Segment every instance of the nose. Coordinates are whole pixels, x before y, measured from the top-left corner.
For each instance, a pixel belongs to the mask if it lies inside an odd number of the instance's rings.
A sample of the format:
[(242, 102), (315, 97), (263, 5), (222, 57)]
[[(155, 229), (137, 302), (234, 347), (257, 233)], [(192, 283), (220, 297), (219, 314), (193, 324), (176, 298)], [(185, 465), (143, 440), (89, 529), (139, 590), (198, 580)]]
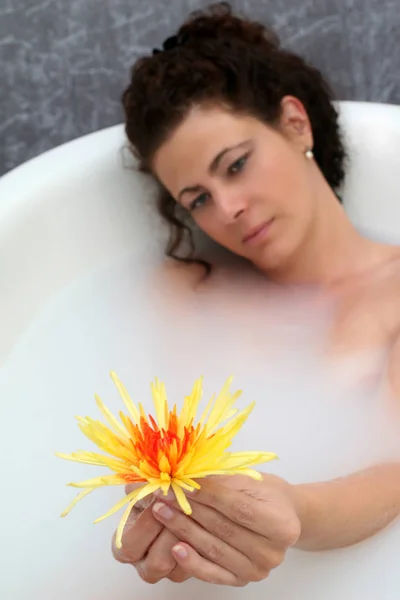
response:
[(230, 224), (237, 220), (247, 209), (247, 202), (243, 194), (231, 193), (225, 191), (218, 196), (215, 200), (220, 218), (225, 224)]

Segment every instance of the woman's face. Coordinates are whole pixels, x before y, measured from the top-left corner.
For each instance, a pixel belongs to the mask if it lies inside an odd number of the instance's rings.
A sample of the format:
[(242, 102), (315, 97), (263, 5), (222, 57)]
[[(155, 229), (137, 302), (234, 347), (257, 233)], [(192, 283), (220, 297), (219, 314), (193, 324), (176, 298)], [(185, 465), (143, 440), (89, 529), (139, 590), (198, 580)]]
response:
[(208, 236), (232, 252), (249, 260), (264, 270), (280, 269), (288, 262), (304, 241), (312, 225), (316, 210), (315, 191), (315, 175), (317, 168), (314, 161), (306, 158), (305, 153), (312, 145), (312, 135), (308, 119), (300, 102), (290, 97), (284, 97), (280, 127), (275, 129), (250, 116), (238, 115), (219, 107), (195, 107), (156, 153), (153, 164), (155, 174), (176, 200), (189, 211), (197, 224)]

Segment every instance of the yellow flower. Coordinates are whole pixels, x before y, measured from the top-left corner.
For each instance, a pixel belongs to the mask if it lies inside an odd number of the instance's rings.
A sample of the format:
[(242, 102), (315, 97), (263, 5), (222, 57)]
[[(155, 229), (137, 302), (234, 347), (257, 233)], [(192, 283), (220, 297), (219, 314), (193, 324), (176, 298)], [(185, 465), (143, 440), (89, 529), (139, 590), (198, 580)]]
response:
[(229, 390), (233, 378), (228, 378), (216, 400), (212, 397), (198, 423), (194, 423), (199, 402), (202, 395), (202, 377), (196, 381), (190, 395), (185, 398), (182, 410), (178, 416), (176, 406), (169, 410), (164, 384), (156, 380), (151, 386), (156, 415), (156, 421), (151, 415), (146, 416), (142, 404), (137, 409), (115, 373), (110, 373), (129, 414), (119, 413), (121, 422), (116, 419), (96, 395), (96, 402), (109, 427), (88, 417), (77, 417), (80, 428), (84, 434), (109, 456), (92, 452), (77, 451), (69, 455), (57, 453), (60, 458), (88, 464), (108, 467), (114, 474), (68, 485), (83, 489), (61, 515), (65, 517), (77, 502), (95, 489), (105, 486), (143, 483), (117, 503), (108, 513), (97, 519), (96, 523), (115, 513), (122, 507), (127, 505), (117, 530), (116, 545), (121, 548), (122, 533), (130, 512), (136, 502), (160, 489), (166, 495), (171, 487), (182, 510), (187, 514), (191, 514), (191, 508), (184, 492), (201, 488), (196, 480), (211, 475), (222, 475), (239, 474), (261, 479), (261, 475), (249, 467), (278, 458), (270, 452), (227, 452), (233, 439), (253, 409), (255, 402), (240, 412), (233, 407), (241, 392), (232, 395)]

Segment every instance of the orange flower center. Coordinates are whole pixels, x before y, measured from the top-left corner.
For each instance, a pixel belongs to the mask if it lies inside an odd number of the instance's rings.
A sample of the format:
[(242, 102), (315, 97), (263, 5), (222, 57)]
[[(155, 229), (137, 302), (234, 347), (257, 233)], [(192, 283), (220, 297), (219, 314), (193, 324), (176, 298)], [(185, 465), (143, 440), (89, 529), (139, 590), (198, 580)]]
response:
[(160, 429), (151, 415), (148, 422), (142, 417), (139, 425), (135, 425), (135, 437), (132, 442), (139, 460), (147, 463), (149, 469), (158, 477), (163, 476), (162, 479), (169, 480), (169, 478), (174, 476), (180, 462), (188, 453), (192, 448), (198, 434), (199, 428), (194, 428), (192, 424), (184, 428), (183, 437), (178, 436), (178, 426), (177, 417), (174, 412), (169, 412), (168, 429)]

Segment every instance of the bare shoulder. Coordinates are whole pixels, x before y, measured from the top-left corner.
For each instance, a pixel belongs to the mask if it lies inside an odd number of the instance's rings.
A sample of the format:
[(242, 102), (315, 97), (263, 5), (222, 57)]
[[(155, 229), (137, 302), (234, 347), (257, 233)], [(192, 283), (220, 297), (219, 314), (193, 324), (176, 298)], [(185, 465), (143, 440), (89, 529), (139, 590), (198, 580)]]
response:
[(400, 399), (400, 246), (394, 251), (393, 258), (389, 263), (388, 276), (388, 289), (390, 301), (386, 307), (384, 301), (382, 304), (383, 311), (387, 308), (386, 314), (392, 325), (388, 332), (390, 340), (387, 375), (387, 382), (395, 397)]

